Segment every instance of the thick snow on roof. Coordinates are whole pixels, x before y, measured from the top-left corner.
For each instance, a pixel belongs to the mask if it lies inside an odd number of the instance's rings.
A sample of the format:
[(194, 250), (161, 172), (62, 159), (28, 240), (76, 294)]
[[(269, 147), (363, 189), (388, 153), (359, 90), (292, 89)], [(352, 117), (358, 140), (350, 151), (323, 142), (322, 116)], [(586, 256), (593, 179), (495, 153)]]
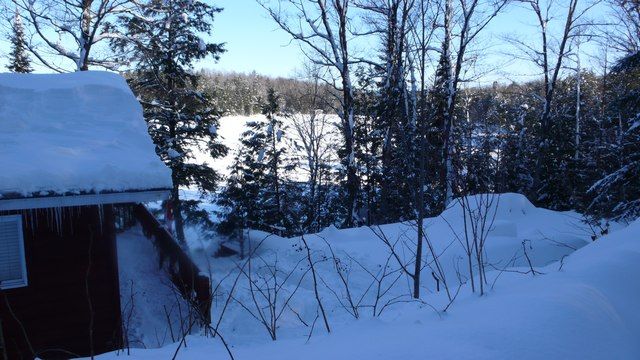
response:
[(66, 74), (0, 74), (0, 196), (15, 193), (25, 196), (34, 196), (71, 193), (132, 191), (171, 188), (170, 171), (156, 155), (154, 145), (148, 134), (141, 107), (123, 78), (115, 73), (91, 71)]

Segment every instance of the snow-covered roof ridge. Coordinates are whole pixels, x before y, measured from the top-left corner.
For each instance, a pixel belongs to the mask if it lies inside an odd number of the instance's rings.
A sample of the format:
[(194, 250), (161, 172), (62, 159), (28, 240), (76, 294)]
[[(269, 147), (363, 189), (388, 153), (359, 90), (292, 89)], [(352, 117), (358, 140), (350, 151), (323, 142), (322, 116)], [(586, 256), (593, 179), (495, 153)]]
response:
[(86, 86), (102, 86), (116, 88), (131, 93), (131, 91), (123, 77), (116, 73), (104, 71), (86, 71), (61, 74), (30, 74), (8, 73), (0, 73), (0, 86), (18, 89), (27, 89), (37, 91), (43, 91), (57, 89), (63, 89), (76, 88)]
[(166, 189), (171, 187), (170, 171), (155, 153), (155, 147), (149, 135), (142, 114), (142, 109), (126, 82), (120, 75), (108, 72), (90, 71), (65, 74), (0, 74), (0, 162), (0, 196), (11, 194), (25, 196), (49, 196), (55, 194), (117, 192)]

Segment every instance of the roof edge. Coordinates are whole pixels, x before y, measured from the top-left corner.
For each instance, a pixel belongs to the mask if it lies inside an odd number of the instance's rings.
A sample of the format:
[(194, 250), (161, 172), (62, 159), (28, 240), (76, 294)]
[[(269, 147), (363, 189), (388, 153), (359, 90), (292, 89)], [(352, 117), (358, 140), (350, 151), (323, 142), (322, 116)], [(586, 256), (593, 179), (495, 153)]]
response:
[(111, 193), (89, 194), (54, 196), (26, 198), (0, 199), (0, 211), (35, 209), (81, 206), (110, 204), (150, 202), (164, 200), (169, 198), (170, 190), (154, 190), (152, 191), (145, 191), (125, 192)]

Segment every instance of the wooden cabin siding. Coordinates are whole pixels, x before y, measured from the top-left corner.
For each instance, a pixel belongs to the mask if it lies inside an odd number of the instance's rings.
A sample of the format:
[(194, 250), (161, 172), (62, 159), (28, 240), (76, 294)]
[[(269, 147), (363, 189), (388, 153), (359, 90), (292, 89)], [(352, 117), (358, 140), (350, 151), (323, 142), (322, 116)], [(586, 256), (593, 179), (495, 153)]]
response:
[[(67, 208), (0, 212), (0, 215), (21, 214), (22, 218), (28, 283), (26, 287), (4, 290), (0, 290), (0, 313), (5, 341), (11, 359), (30, 359), (36, 356), (47, 359), (68, 358), (75, 355), (84, 356), (106, 352), (120, 347), (122, 338), (117, 259), (113, 210), (111, 205)], [(87, 296), (87, 283), (90, 296)]]

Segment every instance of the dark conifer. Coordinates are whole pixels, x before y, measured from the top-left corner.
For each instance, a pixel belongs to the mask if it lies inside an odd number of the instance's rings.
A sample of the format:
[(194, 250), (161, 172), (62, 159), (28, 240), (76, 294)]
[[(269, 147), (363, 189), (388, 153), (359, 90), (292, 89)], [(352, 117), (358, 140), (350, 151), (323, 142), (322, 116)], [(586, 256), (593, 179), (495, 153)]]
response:
[(193, 150), (198, 149), (208, 152), (214, 160), (226, 154), (227, 148), (220, 143), (217, 130), (220, 113), (214, 108), (208, 95), (198, 91), (197, 77), (193, 71), (193, 62), (209, 57), (217, 59), (224, 50), (221, 44), (208, 43), (199, 36), (211, 34), (213, 17), (222, 10), (200, 1), (182, 0), (152, 0), (141, 5), (140, 13), (133, 16), (121, 17), (120, 22), (128, 34), (112, 41), (112, 45), (134, 69), (130, 83), (142, 103), (146, 120), (158, 154), (172, 170), (173, 183), (172, 200), (178, 239), (184, 243), (183, 210), (196, 208), (193, 200), (183, 204), (179, 188), (196, 186), (203, 193), (210, 193), (216, 189), (216, 184), (220, 179), (219, 174), (206, 164), (197, 162)]
[(9, 71), (19, 73), (29, 73), (33, 71), (28, 53), (28, 49), (25, 37), (24, 29), (20, 15), (18, 10), (16, 10), (12, 26), (13, 33), (9, 38), (11, 45), (11, 50), (9, 56), (9, 64), (7, 68)]

